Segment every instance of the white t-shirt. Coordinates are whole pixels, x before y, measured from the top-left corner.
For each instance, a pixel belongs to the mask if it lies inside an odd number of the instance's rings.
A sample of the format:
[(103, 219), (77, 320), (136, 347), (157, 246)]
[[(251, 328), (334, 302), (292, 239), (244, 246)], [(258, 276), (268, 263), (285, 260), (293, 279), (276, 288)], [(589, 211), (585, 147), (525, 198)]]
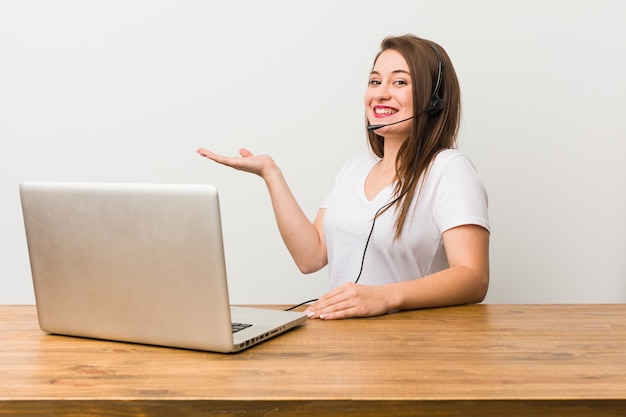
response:
[[(471, 224), (482, 226), (489, 231), (487, 194), (472, 163), (457, 150), (449, 149), (439, 153), (433, 162), (420, 192), (416, 194), (401, 235), (394, 241), (396, 212), (395, 206), (378, 217), (367, 250), (359, 284), (380, 285), (419, 278), (447, 268), (448, 264), (441, 233), (456, 226)], [(330, 288), (356, 280), (374, 215), (378, 209), (393, 199), (393, 186), (388, 186), (370, 201), (366, 197), (364, 187), (366, 177), (379, 159), (369, 154), (348, 160), (337, 175), (333, 189), (320, 208), (327, 208), (324, 219), (324, 226), (327, 249)]]

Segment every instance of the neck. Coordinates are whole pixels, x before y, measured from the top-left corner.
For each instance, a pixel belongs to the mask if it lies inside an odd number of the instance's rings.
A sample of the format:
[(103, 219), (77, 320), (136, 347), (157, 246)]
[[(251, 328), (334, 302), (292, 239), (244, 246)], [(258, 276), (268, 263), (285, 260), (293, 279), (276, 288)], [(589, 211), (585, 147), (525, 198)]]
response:
[(383, 153), (383, 157), (381, 161), (381, 166), (387, 166), (395, 168), (396, 161), (399, 150), (403, 142), (399, 142), (395, 141), (385, 140), (384, 144)]

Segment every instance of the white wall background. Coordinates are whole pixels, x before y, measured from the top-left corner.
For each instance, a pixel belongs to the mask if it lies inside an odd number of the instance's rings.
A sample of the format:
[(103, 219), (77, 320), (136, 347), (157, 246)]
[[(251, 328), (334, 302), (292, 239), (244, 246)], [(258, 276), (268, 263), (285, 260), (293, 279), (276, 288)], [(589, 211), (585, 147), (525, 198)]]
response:
[(347, 157), (366, 152), (362, 99), (369, 70), (383, 36), (411, 33), (437, 41), (449, 52), (461, 80), (465, 112), (459, 147), (473, 160), (489, 191), (492, 228), (492, 281), (487, 302), (530, 303), (626, 302), (626, 104), (626, 3), (620, 0), (430, 1), (246, 0), (225, 2), (132, 0), (82, 1), (0, 1), (0, 304), (34, 303), (17, 184), (25, 180), (215, 183), (220, 189), (232, 301), (238, 303), (295, 303), (319, 296), (326, 289), (326, 270), (306, 277), (298, 273), (280, 239), (262, 180), (211, 163), (194, 154), (199, 146), (234, 155), (241, 146), (272, 155), (281, 166), (303, 208), (312, 217), (331, 186), (336, 172)]

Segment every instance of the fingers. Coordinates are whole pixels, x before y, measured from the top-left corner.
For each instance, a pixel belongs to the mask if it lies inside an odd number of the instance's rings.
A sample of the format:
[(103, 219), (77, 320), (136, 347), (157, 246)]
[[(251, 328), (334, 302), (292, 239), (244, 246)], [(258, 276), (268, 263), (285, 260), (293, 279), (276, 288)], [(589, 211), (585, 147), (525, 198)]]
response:
[(220, 155), (208, 150), (201, 148), (197, 150), (197, 153), (206, 158), (214, 161), (215, 162), (225, 165), (231, 165), (233, 164), (229, 163), (229, 159), (233, 159)]
[[(235, 161), (239, 158), (235, 157), (228, 157), (221, 155), (215, 153), (211, 151), (204, 148), (198, 148), (196, 152), (202, 156), (206, 158), (210, 159), (216, 162), (227, 165), (233, 165), (233, 161)], [(245, 148), (241, 148), (239, 151), (240, 156), (244, 158), (248, 158), (254, 156), (249, 150)]]
[(214, 155), (214, 153), (206, 149), (202, 148), (198, 148), (196, 152), (202, 156), (207, 157), (211, 157), (209, 156)]
[(325, 320), (338, 319), (359, 316), (359, 298), (358, 293), (354, 284), (344, 284), (321, 297), (320, 299), (309, 307), (306, 312), (309, 318), (319, 318)]
[[(229, 157), (221, 155), (203, 148), (198, 148), (197, 153), (204, 157), (220, 164), (232, 167), (237, 168), (241, 165), (242, 158), (238, 157)], [(249, 151), (245, 149), (241, 149), (240, 153), (242, 157), (249, 157), (253, 155)]]
[(203, 148), (198, 148), (197, 153), (206, 158), (222, 164), (226, 164), (226, 161), (231, 158), (226, 157), (222, 155), (217, 154), (213, 152)]
[(318, 318), (326, 320), (347, 318), (354, 317), (368, 317), (381, 315), (390, 311), (388, 300), (389, 296), (384, 290), (384, 286), (372, 286), (357, 284), (350, 282), (342, 285), (332, 290), (310, 306), (306, 312), (309, 318)]

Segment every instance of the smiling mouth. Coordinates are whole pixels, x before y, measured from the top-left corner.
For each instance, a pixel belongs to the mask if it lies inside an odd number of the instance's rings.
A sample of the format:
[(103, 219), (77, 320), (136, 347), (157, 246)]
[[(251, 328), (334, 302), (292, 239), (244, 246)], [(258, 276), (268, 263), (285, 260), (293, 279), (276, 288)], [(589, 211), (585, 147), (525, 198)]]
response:
[(390, 108), (374, 108), (374, 114), (377, 115), (391, 115), (397, 113), (397, 110)]

